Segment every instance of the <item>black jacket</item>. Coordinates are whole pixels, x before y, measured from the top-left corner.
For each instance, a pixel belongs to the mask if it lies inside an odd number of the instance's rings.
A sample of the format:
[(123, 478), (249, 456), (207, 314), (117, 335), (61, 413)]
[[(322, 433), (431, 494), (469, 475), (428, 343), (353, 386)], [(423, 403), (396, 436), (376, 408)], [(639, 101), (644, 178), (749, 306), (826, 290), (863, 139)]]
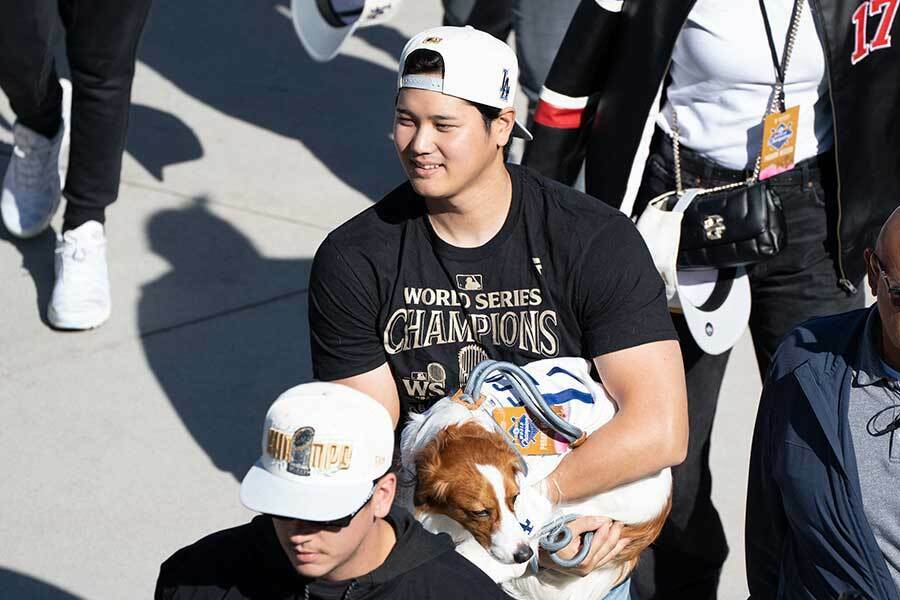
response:
[(858, 365), (858, 350), (869, 312), (875, 307), (809, 321), (793, 330), (782, 343), (772, 362), (761, 397), (752, 446), (748, 486), (746, 522), (746, 565), (751, 600), (816, 599), (837, 598), (841, 593), (857, 592), (863, 598), (875, 600), (900, 600), (882, 553), (865, 516), (855, 454), (847, 416), (851, 382)]
[[(535, 138), (526, 151), (525, 164), (564, 183), (573, 183), (586, 157), (586, 192), (616, 206), (620, 206), (645, 124), (660, 86), (667, 76), (674, 45), (696, 0), (582, 0), (546, 81), (546, 87), (559, 95), (541, 95), (568, 108), (566, 99), (591, 98), (586, 111), (551, 111), (551, 119), (539, 106), (533, 131)], [(810, 0), (826, 58), (826, 71), (834, 121), (834, 153), (838, 177), (834, 205), (829, 206), (830, 244), (842, 286), (848, 289), (864, 275), (862, 250), (873, 242), (881, 225), (900, 201), (900, 121), (894, 112), (900, 107), (900, 52), (888, 42), (853, 64), (855, 36), (853, 16), (863, 3), (859, 0)], [(869, 17), (868, 35), (873, 42), (881, 22), (892, 15), (886, 5), (883, 12)]]
[(247, 524), (212, 534), (177, 552), (162, 564), (155, 594), (156, 600), (284, 600), (309, 598), (313, 600), (416, 600), (467, 599), (508, 600), (508, 596), (479, 569), (455, 552), (448, 536), (428, 534), (406, 511), (394, 508), (388, 518), (396, 533), (397, 543), (383, 564), (373, 571), (355, 580), (332, 583), (301, 578), (294, 570), (279, 543), (269, 517), (259, 515)]

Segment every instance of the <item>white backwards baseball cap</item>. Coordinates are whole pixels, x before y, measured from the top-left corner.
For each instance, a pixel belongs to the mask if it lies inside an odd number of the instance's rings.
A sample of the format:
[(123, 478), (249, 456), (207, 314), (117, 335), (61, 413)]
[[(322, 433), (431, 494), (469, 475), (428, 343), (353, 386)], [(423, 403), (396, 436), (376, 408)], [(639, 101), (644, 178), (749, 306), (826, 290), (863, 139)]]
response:
[(748, 277), (744, 268), (721, 269), (710, 268), (698, 270), (677, 270), (676, 296), (669, 302), (670, 308), (681, 309), (687, 322), (690, 331), (698, 346), (706, 353), (716, 355), (723, 353), (735, 345), (748, 325), (751, 306), (751, 295)]
[[(470, 26), (462, 27), (445, 26), (426, 30), (413, 37), (406, 45), (399, 60), (398, 89), (411, 88), (435, 91), (469, 101), (501, 109), (514, 106), (519, 70), (516, 54), (507, 44), (484, 32), (475, 29)], [(441, 54), (444, 64), (444, 77), (426, 74), (402, 75), (408, 56), (415, 51), (425, 49)], [(532, 135), (517, 119), (513, 132), (514, 136), (532, 140)]]
[(315, 60), (322, 62), (328, 61), (338, 54), (343, 44), (357, 29), (385, 23), (391, 19), (402, 3), (402, 0), (292, 0), (291, 9), (294, 26), (300, 40), (309, 55)]
[(342, 518), (359, 510), (371, 496), (375, 481), (386, 473), (391, 465), (394, 443), (394, 430), (391, 418), (384, 407), (366, 394), (340, 384), (316, 382), (296, 386), (283, 393), (270, 407), (266, 416), (262, 440), (262, 455), (243, 479), (240, 491), (241, 502), (247, 508), (257, 512), (311, 521), (328, 521)]

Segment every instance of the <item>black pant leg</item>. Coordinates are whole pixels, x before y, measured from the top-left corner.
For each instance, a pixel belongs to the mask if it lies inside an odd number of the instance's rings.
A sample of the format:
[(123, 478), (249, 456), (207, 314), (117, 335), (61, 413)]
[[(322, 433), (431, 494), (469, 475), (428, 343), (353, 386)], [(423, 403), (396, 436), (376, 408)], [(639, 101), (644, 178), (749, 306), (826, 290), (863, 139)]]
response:
[(61, 125), (62, 90), (59, 84), (54, 66), (53, 51), (54, 32), (58, 18), (57, 0), (3, 0), (0, 4), (0, 85), (9, 100), (18, 122), (47, 138), (53, 138)]
[(673, 498), (671, 512), (657, 541), (644, 552), (632, 576), (632, 597), (642, 599), (715, 599), (722, 566), (729, 552), (722, 523), (711, 499), (711, 474), (709, 466), (710, 440), (721, 385), (730, 352), (715, 356), (704, 353), (695, 343), (682, 315), (672, 315), (678, 334), (685, 366), (688, 401), (689, 437), (687, 457), (682, 464), (672, 469), (673, 481)]
[(466, 24), (488, 33), (500, 40), (505, 42), (512, 30), (513, 23), (512, 0), (478, 0), (475, 5), (468, 19)]
[(106, 207), (116, 200), (120, 181), (122, 156), (125, 144), (137, 47), (152, 0), (63, 0), (62, 12), (67, 34), (67, 53), (72, 74), (73, 96), (70, 158), (65, 191), (67, 201), (64, 229), (72, 229), (89, 220), (104, 222)]
[[(715, 356), (704, 353), (695, 343), (682, 315), (672, 315), (678, 334), (685, 367), (688, 405), (689, 437), (687, 457), (683, 463), (673, 469), (673, 499), (671, 512), (657, 541), (645, 551), (632, 575), (631, 597), (639, 600), (662, 599), (690, 599), (704, 600), (716, 598), (719, 576), (728, 552), (723, 526), (711, 498), (711, 475), (709, 467), (710, 439), (721, 385), (730, 352)], [(653, 152), (649, 158), (635, 204), (635, 211), (638, 215), (652, 198), (675, 188), (674, 167), (661, 153)], [(686, 186), (697, 185), (696, 174), (684, 171)], [(656, 148), (668, 141), (658, 131), (653, 142)]]
[[(837, 285), (838, 278), (829, 249), (833, 247), (828, 237), (834, 229), (825, 208), (836, 204), (830, 201), (837, 188), (829, 156), (818, 162), (822, 167), (805, 168), (803, 179), (786, 186), (773, 179), (773, 189), (780, 197), (784, 207), (787, 224), (787, 245), (778, 255), (767, 261), (754, 266), (749, 272), (752, 296), (750, 327), (761, 374), (763, 376), (780, 341), (793, 327), (813, 317), (834, 314), (864, 307), (865, 295), (860, 282), (854, 282), (858, 288), (856, 294), (848, 294)], [(858, 259), (863, 260), (861, 247)]]

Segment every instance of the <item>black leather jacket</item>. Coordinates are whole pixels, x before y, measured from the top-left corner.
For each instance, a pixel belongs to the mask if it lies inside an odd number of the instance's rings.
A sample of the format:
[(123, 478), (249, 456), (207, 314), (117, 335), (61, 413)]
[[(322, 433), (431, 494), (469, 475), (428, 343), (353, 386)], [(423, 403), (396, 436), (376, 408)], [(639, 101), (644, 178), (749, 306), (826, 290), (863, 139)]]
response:
[[(586, 192), (616, 206), (620, 205), (648, 115), (670, 65), (673, 47), (696, 0), (582, 0), (548, 77), (545, 89), (532, 131), (536, 135), (526, 152), (524, 164), (569, 185), (575, 180), (582, 161), (586, 159)], [(861, 250), (873, 244), (879, 228), (900, 201), (900, 120), (893, 114), (900, 106), (900, 43), (890, 44), (889, 34), (900, 37), (899, 27), (890, 32), (897, 3), (889, 0), (810, 0), (825, 55), (829, 94), (833, 110), (837, 180), (836, 200), (829, 206), (830, 244), (840, 285), (849, 291), (860, 282), (865, 271)], [(858, 61), (851, 61), (857, 43), (855, 19), (875, 5), (879, 11), (867, 18), (867, 54)], [(574, 107), (589, 98), (581, 115)]]

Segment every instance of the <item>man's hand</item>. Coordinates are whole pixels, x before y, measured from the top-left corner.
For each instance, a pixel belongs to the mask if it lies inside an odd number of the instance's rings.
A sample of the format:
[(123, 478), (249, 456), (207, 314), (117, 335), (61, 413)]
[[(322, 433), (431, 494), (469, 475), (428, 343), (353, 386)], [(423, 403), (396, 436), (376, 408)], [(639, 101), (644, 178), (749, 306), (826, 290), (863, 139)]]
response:
[(583, 577), (598, 568), (606, 565), (615, 559), (618, 555), (631, 540), (621, 537), (623, 524), (602, 516), (582, 516), (567, 524), (574, 538), (569, 545), (557, 552), (559, 558), (570, 559), (577, 555), (583, 542), (582, 534), (591, 531), (595, 532), (589, 552), (583, 562), (576, 567), (570, 568), (561, 567), (554, 562), (546, 551), (541, 550), (539, 560), (541, 566), (558, 571)]

